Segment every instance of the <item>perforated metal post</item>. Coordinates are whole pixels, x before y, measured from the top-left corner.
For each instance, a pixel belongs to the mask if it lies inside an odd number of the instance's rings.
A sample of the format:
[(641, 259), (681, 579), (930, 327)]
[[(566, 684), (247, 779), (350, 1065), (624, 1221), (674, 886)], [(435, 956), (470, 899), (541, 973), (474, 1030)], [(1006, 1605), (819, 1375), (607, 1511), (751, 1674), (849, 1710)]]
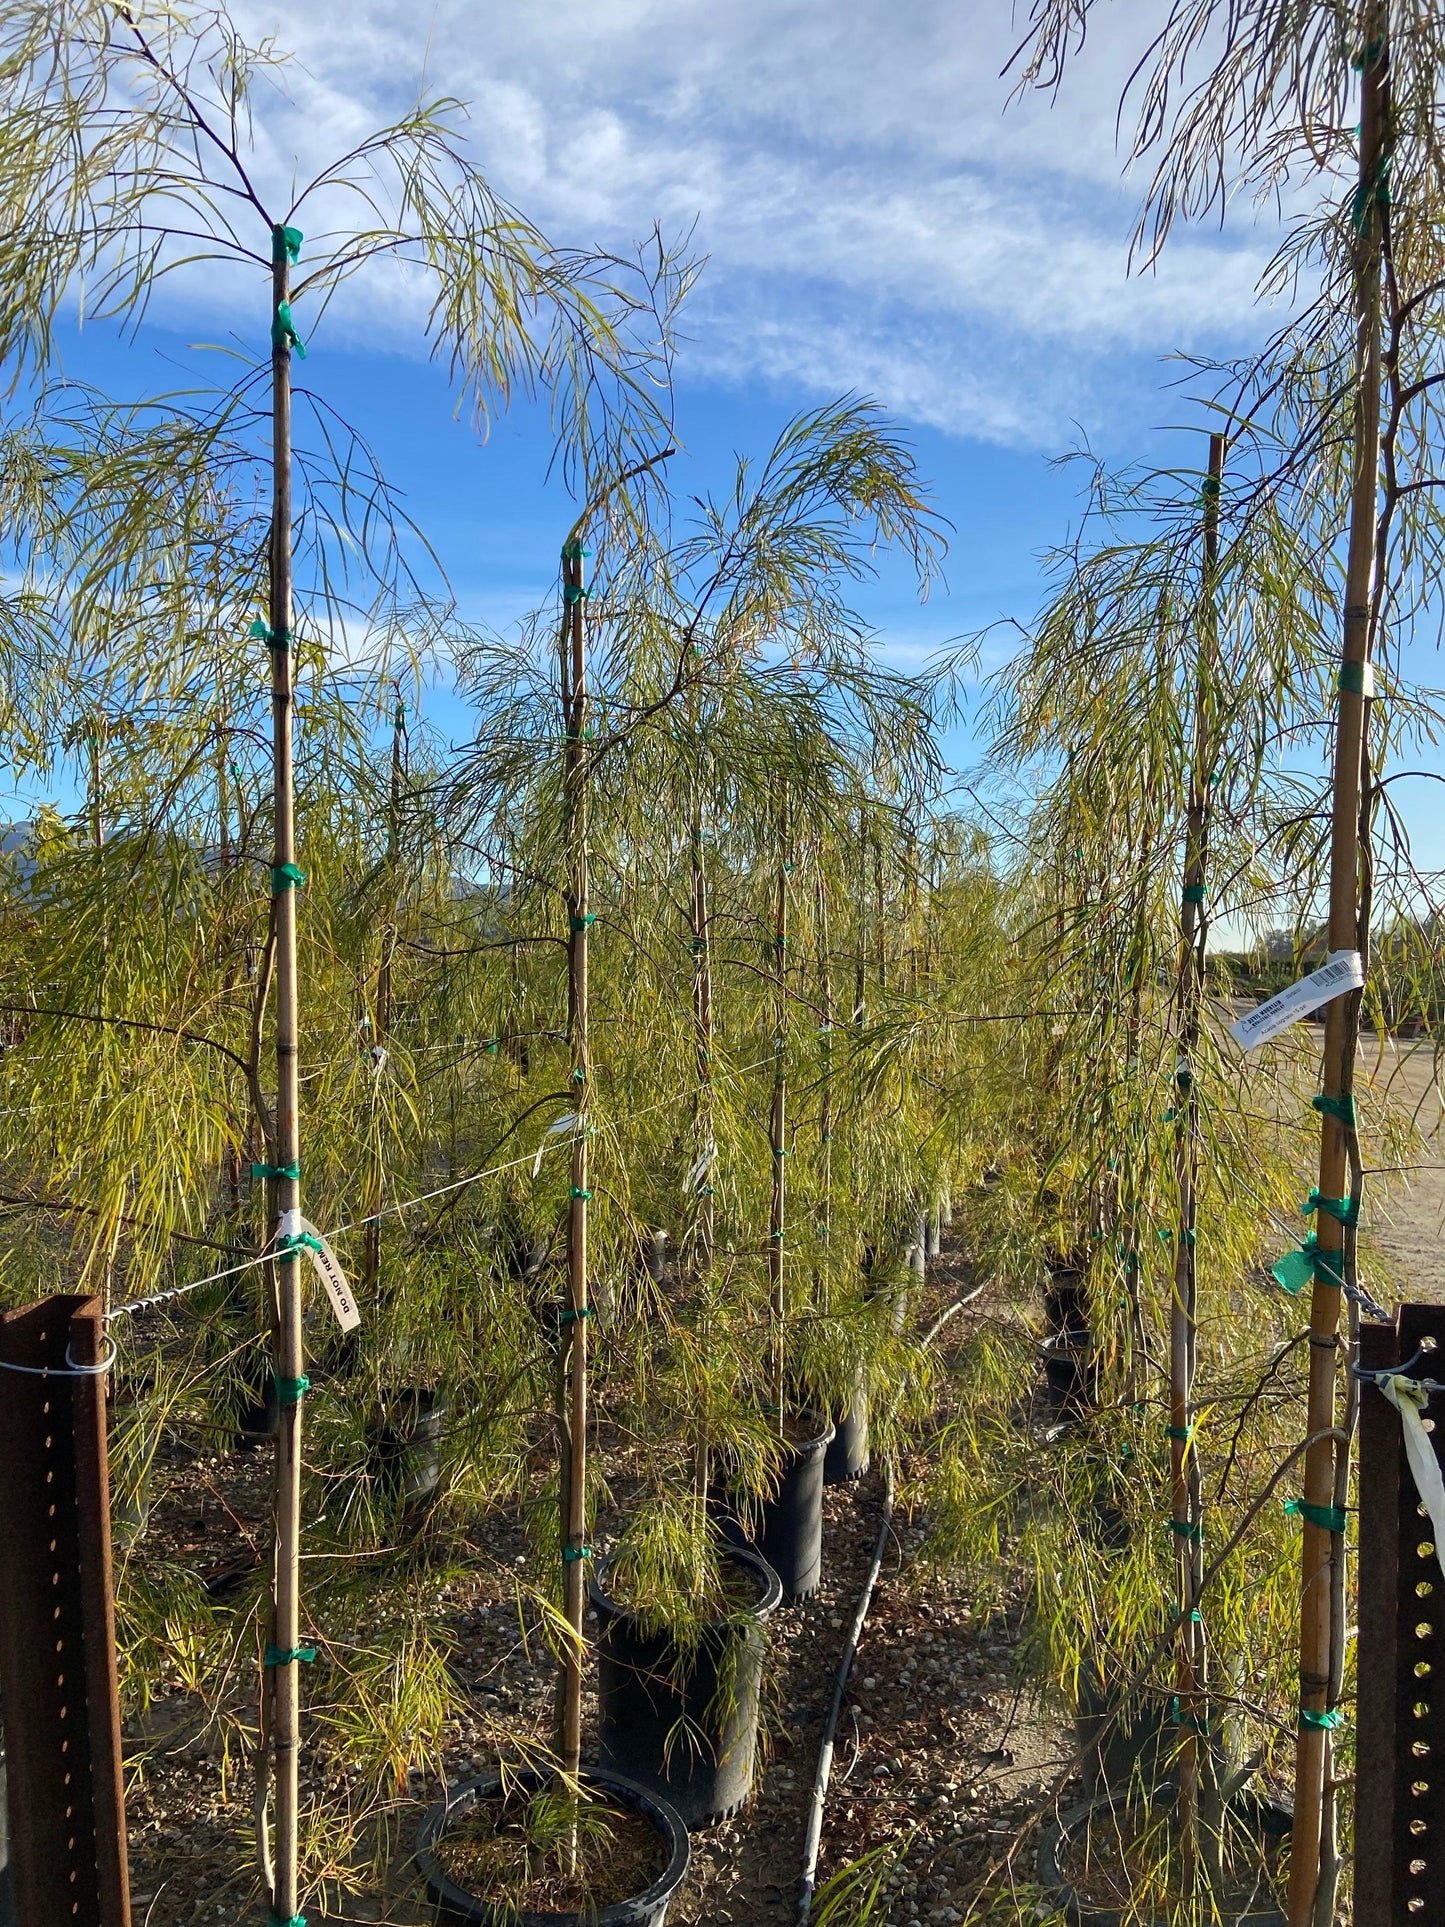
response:
[[(1363, 1386), (1360, 1411), (1357, 1764), (1353, 1918), (1362, 1926), (1401, 1927), (1445, 1921), (1445, 1583), (1430, 1527), (1404, 1454), (1400, 1416), (1375, 1386)], [(1411, 1375), (1445, 1380), (1445, 1306), (1404, 1306), (1394, 1327), (1367, 1324), (1361, 1328), (1359, 1364), (1364, 1371), (1381, 1371), (1410, 1362), (1428, 1339), (1436, 1345)], [(1425, 1417), (1437, 1457), (1445, 1466), (1445, 1393), (1436, 1395)]]
[(11, 1853), (18, 1927), (130, 1927), (110, 1544), (104, 1377), (68, 1370), (100, 1363), (104, 1344), (100, 1298), (57, 1295), (0, 1316), (0, 1361), (50, 1371), (46, 1376), (0, 1370), (0, 1690), (4, 1706)]

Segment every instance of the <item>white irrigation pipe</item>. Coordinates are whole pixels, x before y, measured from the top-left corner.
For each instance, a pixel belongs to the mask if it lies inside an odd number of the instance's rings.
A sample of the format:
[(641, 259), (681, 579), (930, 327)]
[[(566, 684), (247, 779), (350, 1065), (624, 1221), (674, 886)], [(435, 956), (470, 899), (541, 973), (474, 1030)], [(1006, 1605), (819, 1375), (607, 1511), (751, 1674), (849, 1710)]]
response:
[[(807, 1927), (812, 1912), (824, 1808), (831, 1776), (837, 1728), (852, 1667), (870, 1606), (891, 1528), (894, 1497), (892, 1461), (885, 1462), (885, 1489), (882, 1519), (872, 1561), (859, 1597), (837, 1675), (823, 1736), (809, 1806), (797, 1900), (797, 1927)], [(980, 1295), (985, 1286), (980, 1285), (945, 1309), (921, 1341), (920, 1350), (929, 1347), (949, 1320)]]

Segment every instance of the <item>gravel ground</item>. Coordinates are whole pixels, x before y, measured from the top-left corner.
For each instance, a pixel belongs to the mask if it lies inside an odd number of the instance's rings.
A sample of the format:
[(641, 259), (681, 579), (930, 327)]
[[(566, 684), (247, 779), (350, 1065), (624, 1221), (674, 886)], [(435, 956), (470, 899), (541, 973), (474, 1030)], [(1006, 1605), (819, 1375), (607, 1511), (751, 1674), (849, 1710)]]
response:
[[(975, 1613), (961, 1583), (939, 1580), (914, 1562), (923, 1530), (899, 1514), (896, 1518), (843, 1715), (823, 1837), (820, 1878), (878, 1844), (910, 1843), (890, 1883), (890, 1920), (904, 1926), (960, 1922), (970, 1898), (1060, 1768), (1059, 1734), (1033, 1718), (1012, 1689), (1015, 1625)], [(788, 1927), (794, 1918), (807, 1804), (836, 1669), (878, 1532), (884, 1493), (876, 1471), (853, 1486), (827, 1489), (824, 1583), (810, 1601), (778, 1611), (772, 1619), (765, 1761), (753, 1801), (730, 1821), (695, 1834), (692, 1873), (670, 1912), (674, 1927)], [(249, 1789), (213, 1734), (200, 1732), (191, 1695), (171, 1691), (128, 1736), (133, 1756), (145, 1747), (149, 1765), (129, 1804), (135, 1921), (145, 1927), (261, 1927), (267, 1914), (245, 1869), (251, 1823)], [(462, 1584), (439, 1591), (435, 1610), (457, 1638), (455, 1667), (469, 1710), (448, 1738), (444, 1766), (451, 1781), (488, 1769), (501, 1733), (544, 1735), (549, 1720), (554, 1666), (542, 1646), (520, 1626), (512, 1581), (523, 1542), (516, 1519), (491, 1517), (471, 1535), (475, 1566)], [(265, 1534), (270, 1456), (264, 1451), (173, 1458), (165, 1502), (155, 1511), (137, 1557), (165, 1550), (204, 1575), (245, 1567)], [(401, 1875), (393, 1892), (306, 1908), (312, 1927), (329, 1922), (420, 1923), (429, 1919)], [(929, 1277), (930, 1303), (944, 1305), (967, 1283), (959, 1260), (946, 1255)], [(953, 1321), (944, 1337), (949, 1348), (964, 1344), (983, 1303)], [(441, 1784), (416, 1778), (412, 1784), (417, 1819)], [(254, 1709), (237, 1705), (234, 1734), (254, 1734)], [(328, 1770), (318, 1754), (303, 1751), (302, 1777)]]

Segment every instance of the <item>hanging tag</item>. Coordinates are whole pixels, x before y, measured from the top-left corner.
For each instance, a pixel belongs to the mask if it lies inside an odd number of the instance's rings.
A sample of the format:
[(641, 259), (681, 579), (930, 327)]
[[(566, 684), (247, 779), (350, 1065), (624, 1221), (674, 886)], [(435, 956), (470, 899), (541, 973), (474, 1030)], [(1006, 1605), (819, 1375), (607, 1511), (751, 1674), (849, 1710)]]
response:
[(1333, 952), (1320, 969), (1301, 979), (1243, 1016), (1230, 1026), (1230, 1035), (1247, 1051), (1275, 1037), (1295, 1022), (1341, 994), (1364, 987), (1364, 970), (1360, 953), (1353, 950)]
[(341, 1330), (346, 1333), (360, 1326), (361, 1316), (348, 1282), (334, 1251), (319, 1230), (294, 1209), (282, 1215), (280, 1229), (281, 1237), (294, 1237), (303, 1233), (316, 1240), (321, 1247), (319, 1251), (308, 1245), (303, 1248), (327, 1295)]
[(691, 1190), (700, 1185), (710, 1169), (717, 1155), (715, 1145), (709, 1144), (702, 1151), (692, 1165), (684, 1181), (684, 1188)]

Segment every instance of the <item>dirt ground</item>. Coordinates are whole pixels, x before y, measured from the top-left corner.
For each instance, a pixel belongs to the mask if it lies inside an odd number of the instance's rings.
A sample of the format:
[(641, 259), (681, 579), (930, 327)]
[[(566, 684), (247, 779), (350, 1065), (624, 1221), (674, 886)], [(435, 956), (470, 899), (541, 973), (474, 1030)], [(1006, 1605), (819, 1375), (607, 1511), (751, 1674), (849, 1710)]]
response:
[[(846, 1702), (823, 1836), (820, 1877), (879, 1843), (912, 1842), (890, 1885), (889, 1919), (903, 1927), (947, 1927), (962, 1920), (970, 1894), (1064, 1763), (1063, 1736), (1021, 1704), (1013, 1686), (1016, 1624), (975, 1610), (963, 1581), (940, 1581), (912, 1563), (923, 1531), (900, 1514), (896, 1518)], [(754, 1801), (730, 1821), (694, 1834), (692, 1873), (670, 1911), (670, 1927), (789, 1927), (794, 1920), (807, 1804), (836, 1669), (881, 1522), (882, 1482), (876, 1470), (855, 1484), (826, 1490), (825, 1579), (813, 1599), (774, 1614), (766, 1763)], [(130, 1804), (136, 1927), (259, 1927), (267, 1916), (240, 1864), (250, 1820), (248, 1791), (235, 1780), (224, 1790), (216, 1750), (188, 1726), (188, 1696), (178, 1693), (156, 1704), (145, 1728), (164, 1745)], [(454, 1668), (468, 1705), (445, 1748), (446, 1778), (453, 1782), (487, 1769), (497, 1731), (544, 1733), (551, 1703), (552, 1662), (519, 1625), (510, 1576), (523, 1541), (506, 1521), (488, 1520), (476, 1576), (437, 1595), (437, 1612), (458, 1639)], [(219, 1453), (176, 1466), (165, 1518), (149, 1528), (223, 1565), (264, 1524), (266, 1456)], [(347, 1901), (315, 1899), (305, 1908), (311, 1927), (382, 1922), (407, 1927), (433, 1919), (402, 1876), (392, 1892)], [(931, 1269), (929, 1299), (946, 1305), (966, 1282), (959, 1262), (947, 1256)], [(968, 1342), (973, 1317), (988, 1315), (984, 1300), (954, 1320), (944, 1335), (949, 1351)], [(415, 1778), (416, 1820), (440, 1790), (441, 1780)], [(325, 1767), (303, 1750), (303, 1776)], [(224, 1511), (206, 1494), (224, 1493)]]
[(1369, 1238), (1389, 1259), (1400, 1300), (1445, 1303), (1445, 1127), (1445, 1110), (1436, 1080), (1436, 1061), (1429, 1044), (1385, 1040), (1383, 1047), (1367, 1039), (1362, 1049), (1362, 1065), (1379, 1087), (1407, 1103), (1424, 1142), (1410, 1170), (1383, 1175), (1369, 1187), (1363, 1221)]
[[(1013, 1685), (1016, 1624), (976, 1611), (962, 1580), (939, 1580), (913, 1563), (922, 1530), (900, 1515), (896, 1520), (847, 1698), (824, 1825), (820, 1877), (878, 1844), (908, 1840), (908, 1853), (890, 1880), (887, 1918), (894, 1927), (952, 1927), (1066, 1764), (1068, 1736), (1017, 1698)], [(878, 1474), (826, 1493), (825, 1580), (812, 1600), (774, 1615), (767, 1764), (752, 1803), (728, 1822), (694, 1834), (692, 1873), (669, 1913), (672, 1927), (792, 1927), (809, 1790), (838, 1659), (879, 1527), (882, 1490)], [(131, 1802), (132, 1864), (137, 1927), (258, 1927), (267, 1918), (250, 1881), (234, 1872), (251, 1817), (244, 1787), (223, 1788), (214, 1750), (188, 1737), (184, 1695), (155, 1708), (148, 1729), (171, 1735), (163, 1756)], [(492, 1518), (474, 1535), (475, 1576), (437, 1595), (437, 1611), (457, 1637), (455, 1668), (468, 1708), (445, 1747), (446, 1777), (454, 1781), (487, 1769), (496, 1733), (545, 1732), (551, 1700), (551, 1661), (519, 1624), (511, 1579), (522, 1547), (520, 1530)], [(1411, 1170), (1383, 1175), (1368, 1189), (1367, 1237), (1387, 1257), (1400, 1297), (1445, 1302), (1445, 1117), (1429, 1051), (1415, 1044), (1372, 1048), (1365, 1067), (1377, 1082), (1410, 1099), (1424, 1143)], [(220, 1453), (176, 1466), (170, 1528), (224, 1563), (228, 1534), (244, 1556), (248, 1537), (265, 1543), (266, 1457)], [(310, 1923), (421, 1923), (432, 1919), (402, 1878), (389, 1894), (306, 1906)], [(967, 1283), (960, 1258), (947, 1252), (929, 1275), (929, 1301), (947, 1304)], [(944, 1337), (947, 1352), (967, 1344), (976, 1319), (1004, 1309), (985, 1298), (954, 1321)], [(417, 1819), (442, 1783), (418, 1778), (412, 1784)], [(1018, 1919), (1032, 1918), (1030, 1902), (1020, 1897)]]

